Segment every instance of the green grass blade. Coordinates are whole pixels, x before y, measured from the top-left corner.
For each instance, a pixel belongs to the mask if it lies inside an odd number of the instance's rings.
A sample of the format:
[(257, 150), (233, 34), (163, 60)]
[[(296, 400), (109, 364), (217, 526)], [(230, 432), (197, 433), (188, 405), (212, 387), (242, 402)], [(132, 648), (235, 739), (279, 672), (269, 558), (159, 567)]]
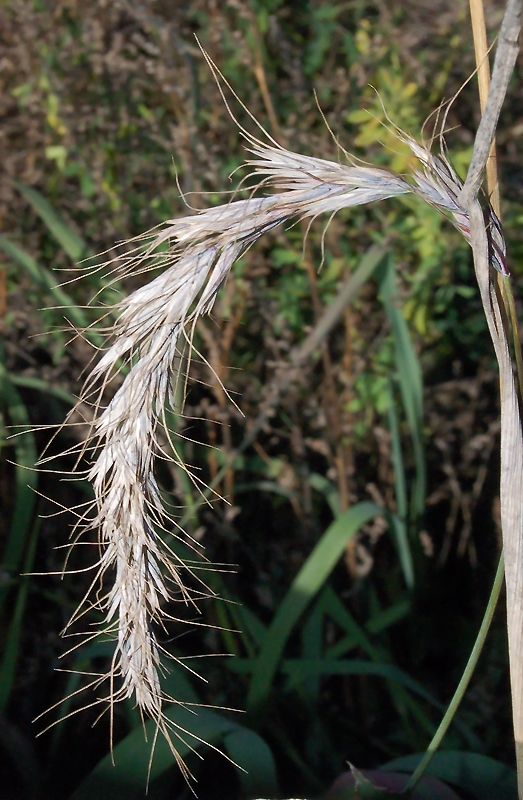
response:
[(423, 411), (422, 384), (422, 377), (420, 365), (413, 347), (411, 339), (405, 319), (401, 311), (397, 306), (394, 263), (391, 254), (383, 262), (380, 284), (381, 298), (390, 321), (396, 347), (396, 352), (399, 379), (407, 416), (419, 426), (421, 423)]
[(412, 552), (406, 524), (404, 520), (396, 515), (388, 513), (386, 518), (396, 543), (398, 554), (406, 585), (410, 589), (414, 588), (415, 576)]
[(426, 483), (426, 466), (423, 441), (423, 401), (421, 368), (415, 352), (404, 316), (396, 303), (395, 277), (393, 260), (390, 254), (384, 261), (379, 273), (380, 293), (382, 301), (390, 321), (395, 345), (395, 353), (399, 386), (412, 440), (416, 474), (412, 490), (411, 507), (413, 520), (418, 520), (423, 516), (425, 509)]
[[(29, 587), (30, 575), (24, 574), (20, 580), (16, 602), (10, 623), (0, 668), (0, 714), (4, 712), (8, 702), (16, 673), (20, 640), (22, 634), (23, 620)], [(30, 538), (24, 563), (24, 573), (32, 571), (38, 537), (38, 533), (40, 520), (37, 520)]]
[[(398, 511), (398, 515), (387, 513), (387, 520), (396, 543), (399, 558), (406, 584), (409, 589), (414, 588), (415, 578), (413, 558), (407, 529), (408, 507), (407, 480), (401, 446), (401, 441), (398, 415), (392, 385), (389, 381), (389, 407), (388, 411), (391, 440), (392, 459), (395, 485), (395, 492)], [(423, 499), (426, 493), (423, 488)]]
[(398, 667), (391, 664), (355, 659), (320, 660), (316, 659), (283, 659), (281, 667), (282, 671), (288, 675), (288, 689), (292, 688), (298, 683), (314, 675), (364, 675), (378, 677), (397, 683), (436, 707), (440, 708), (441, 704), (419, 683)]
[(349, 610), (330, 586), (326, 586), (323, 591), (320, 602), (325, 613), (345, 631), (347, 636), (326, 650), (326, 659), (335, 659), (357, 646), (373, 660), (381, 659), (377, 649), (371, 642), (368, 635), (355, 619)]
[[(330, 586), (326, 586), (319, 601), (323, 609), (348, 634), (340, 641), (326, 650), (326, 662), (336, 659), (357, 647), (365, 652), (374, 663), (384, 667), (393, 666), (386, 663), (388, 657), (387, 652), (372, 643), (366, 631), (356, 622), (351, 614)], [(409, 712), (413, 715), (431, 736), (434, 728), (423, 709), (416, 700), (407, 693), (404, 687), (397, 682), (389, 681), (388, 688), (393, 702), (399, 715), (406, 719)], [(387, 621), (392, 622), (407, 611), (393, 608), (383, 611), (379, 610), (371, 619), (386, 626)]]
[(388, 411), (389, 423), (389, 428), (391, 435), (391, 448), (392, 462), (394, 474), (395, 492), (398, 513), (400, 520), (406, 521), (408, 513), (408, 504), (407, 483), (403, 456), (402, 452), (400, 432), (398, 415), (391, 381), (389, 381), (389, 407)]
[[(49, 293), (56, 305), (64, 310), (77, 328), (82, 329), (87, 328), (89, 323), (82, 309), (77, 306), (75, 302), (61, 287), (56, 285), (56, 279), (49, 270), (39, 264), (36, 260), (17, 245), (4, 236), (0, 236), (0, 248), (16, 263), (23, 268), (36, 284)], [(102, 337), (98, 334), (95, 339), (102, 342)], [(96, 336), (92, 335), (93, 341)]]
[[(37, 458), (37, 450), (33, 433), (28, 431), (30, 420), (21, 397), (11, 381), (4, 364), (0, 361), (0, 400), (4, 406), (11, 429), (8, 433), (25, 431), (7, 442), (14, 450), (16, 496), (15, 496), (13, 517), (10, 524), (7, 542), (3, 557), (3, 569), (10, 575), (14, 576), (19, 572), (24, 551), (31, 526), (36, 499), (37, 474), (34, 468)], [(0, 606), (3, 604), (8, 586), (0, 589)]]
[(267, 636), (258, 658), (250, 686), (247, 701), (247, 711), (251, 714), (257, 714), (264, 705), (283, 653), (285, 645), (296, 623), (311, 601), (323, 585), (336, 565), (350, 539), (355, 535), (362, 525), (384, 511), (381, 507), (371, 502), (360, 502), (341, 514), (326, 531), (299, 572), (282, 602), (267, 632)]
[(242, 633), (242, 644), (246, 647), (247, 651), (252, 650), (252, 655), (254, 655), (254, 646), (261, 646), (266, 635), (267, 627), (245, 604), (231, 605), (230, 611), (231, 615), (235, 621), (236, 626)]
[(78, 398), (66, 390), (58, 386), (54, 386), (41, 379), (29, 376), (17, 375), (11, 375), (10, 379), (13, 385), (34, 389), (43, 393), (51, 395), (61, 400), (69, 405), (75, 405)]
[[(413, 788), (430, 763), (442, 742), (465, 694), (475, 670), (489, 631), (504, 580), (504, 558), (502, 553), (498, 565), (493, 585), (485, 613), (471, 653), (457, 688), (448, 706), (437, 730), (429, 745), (422, 761), (409, 781), (408, 788)], [(518, 783), (520, 776), (518, 771)]]
[(297, 499), (296, 492), (291, 489), (282, 486), (274, 481), (266, 480), (258, 480), (249, 482), (236, 484), (235, 489), (235, 495), (241, 495), (252, 491), (256, 491), (276, 494), (287, 499)]
[(329, 506), (334, 518), (338, 517), (341, 512), (341, 506), (339, 497), (339, 493), (335, 485), (325, 476), (315, 473), (310, 473), (308, 477), (309, 485), (318, 492), (323, 495)]
[(409, 714), (416, 719), (419, 725), (426, 734), (432, 737), (435, 726), (427, 715), (422, 706), (416, 698), (420, 698), (441, 710), (443, 705), (419, 683), (395, 665), (377, 661), (365, 661), (357, 659), (314, 660), (302, 659), (283, 659), (281, 666), (281, 671), (288, 676), (285, 691), (298, 690), (301, 684), (315, 676), (320, 677), (336, 675), (358, 675), (383, 678), (387, 683), (387, 689), (390, 694), (392, 701), (400, 718), (407, 720)]
[(34, 209), (43, 221), (51, 234), (64, 251), (75, 264), (87, 260), (89, 263), (85, 273), (85, 280), (99, 292), (103, 291), (104, 305), (106, 309), (122, 299), (121, 283), (112, 274), (109, 283), (106, 279), (106, 275), (100, 273), (95, 267), (94, 255), (83, 238), (79, 235), (69, 226), (65, 222), (48, 201), (38, 191), (19, 182), (12, 181), (17, 188)]
[(377, 634), (399, 621), (409, 614), (412, 610), (412, 603), (408, 600), (401, 600), (388, 608), (381, 610), (374, 614), (368, 621), (365, 626), (368, 632), (372, 634)]
[[(302, 650), (304, 659), (309, 660), (318, 660), (322, 658), (323, 644), (323, 631), (324, 615), (323, 610), (319, 604), (315, 604), (312, 608), (303, 626), (302, 635)], [(313, 675), (306, 682), (303, 693), (310, 709), (314, 708), (318, 702), (320, 690), (320, 675)]]
[(279, 791), (275, 761), (269, 746), (259, 735), (246, 728), (242, 728), (226, 735), (223, 740), (224, 747), (229, 757), (237, 764), (242, 766), (243, 770), (237, 771), (242, 790), (242, 796), (251, 798), (260, 797), (278, 797)]
[(240, 645), (239, 641), (230, 610), (230, 606), (228, 603), (219, 601), (215, 603), (214, 609), (216, 614), (217, 627), (220, 631), (221, 638), (224, 644), (225, 652), (233, 656), (240, 655)]
[(65, 223), (48, 201), (37, 191), (17, 181), (12, 181), (18, 190), (30, 204), (36, 212), (45, 223), (49, 231), (67, 254), (74, 262), (78, 262), (91, 254), (85, 241), (68, 226)]

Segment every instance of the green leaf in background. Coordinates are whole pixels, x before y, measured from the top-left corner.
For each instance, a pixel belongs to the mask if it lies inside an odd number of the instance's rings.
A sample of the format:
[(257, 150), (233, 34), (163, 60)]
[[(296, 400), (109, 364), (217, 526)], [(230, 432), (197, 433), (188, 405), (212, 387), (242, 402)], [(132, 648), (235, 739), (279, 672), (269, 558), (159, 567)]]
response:
[[(378, 271), (378, 279), (382, 301), (390, 321), (395, 347), (395, 359), (397, 367), (397, 378), (412, 441), (416, 471), (411, 494), (411, 516), (413, 522), (417, 522), (422, 518), (425, 511), (426, 483), (426, 466), (423, 439), (423, 394), (421, 368), (415, 352), (405, 319), (401, 310), (397, 305), (393, 257), (389, 254)], [(396, 469), (401, 469), (397, 444), (393, 454)], [(404, 490), (397, 482), (398, 502), (402, 502)], [(394, 428), (395, 421), (391, 420)]]
[(12, 582), (18, 588), (13, 612), (9, 622), (0, 665), (0, 712), (3, 712), (8, 702), (15, 677), (30, 579), (26, 574), (20, 578), (19, 572), (27, 573), (32, 571), (38, 537), (39, 519), (35, 522), (34, 517), (37, 494), (38, 477), (35, 467), (37, 456), (35, 437), (30, 429), (30, 420), (22, 398), (10, 378), (3, 362), (0, 357), (0, 410), (9, 427), (0, 431), (0, 447), (12, 446), (14, 450), (14, 464), (16, 493), (14, 497), (13, 510), (7, 531), (7, 539), (2, 557), (2, 569), (5, 576), (4, 585), (0, 587), (0, 613), (3, 613), (4, 605)]
[(33, 567), (37, 544), (40, 520), (36, 520), (27, 545), (26, 556), (24, 562), (24, 574), (19, 580), (18, 590), (13, 613), (11, 617), (0, 664), (0, 713), (3, 713), (8, 703), (17, 672), (18, 657), (23, 628), (24, 617), (29, 589), (30, 577), (29, 573)]
[(53, 385), (41, 379), (23, 375), (11, 375), (10, 379), (13, 385), (34, 389), (43, 393), (48, 394), (58, 399), (71, 406), (76, 404), (78, 398), (66, 390), (58, 386)]
[(36, 190), (23, 184), (18, 181), (13, 181), (14, 185), (30, 204), (45, 223), (50, 232), (72, 261), (76, 263), (92, 255), (85, 241), (68, 226), (64, 222), (48, 201)]
[(403, 800), (407, 798), (411, 800), (463, 800), (462, 796), (459, 795), (445, 783), (433, 777), (423, 778), (413, 791), (408, 793), (405, 792), (407, 777), (399, 772), (379, 770), (366, 770), (361, 772), (351, 765), (351, 770), (339, 776), (324, 798), (324, 800), (390, 800)]
[[(14, 461), (16, 476), (16, 493), (6, 546), (2, 556), (3, 568), (9, 575), (14, 576), (20, 569), (23, 555), (30, 532), (36, 499), (35, 489), (38, 483), (38, 477), (35, 467), (37, 459), (37, 452), (34, 434), (29, 430), (30, 424), (29, 416), (21, 397), (10, 378), (2, 361), (0, 359), (0, 402), (8, 419), (10, 427), (1, 434), (12, 437), (1, 443), (11, 445), (14, 450)], [(0, 607), (5, 599), (5, 587), (0, 593)]]
[[(278, 792), (275, 765), (269, 748), (259, 735), (217, 713), (206, 708), (197, 708), (191, 710), (175, 703), (166, 712), (166, 716), (179, 732), (183, 739), (179, 740), (172, 736), (180, 758), (186, 758), (193, 749), (198, 750), (204, 742), (215, 746), (221, 744), (231, 747), (230, 757), (240, 769), (251, 769), (250, 776), (240, 778), (252, 796), (275, 796)], [(147, 742), (141, 727), (134, 730), (105, 757), (86, 778), (72, 795), (70, 800), (131, 800), (144, 797), (148, 779), (151, 784), (170, 768), (176, 765), (176, 759), (168, 744), (162, 736), (155, 738), (155, 726), (150, 720), (146, 725)], [(154, 756), (151, 761), (151, 749), (154, 745)]]
[[(427, 769), (425, 774), (434, 776), (466, 792), (467, 796), (475, 800), (517, 800), (518, 796), (515, 771), (498, 761), (482, 754), (453, 751), (440, 751), (434, 755), (432, 760)], [(391, 760), (384, 765), (380, 769), (409, 772), (413, 772), (425, 754), (417, 754)]]
[[(35, 259), (16, 244), (4, 236), (0, 236), (0, 248), (17, 264), (23, 268), (34, 282), (49, 294), (56, 306), (62, 308), (77, 328), (82, 329), (87, 328), (89, 324), (88, 319), (84, 312), (66, 292), (57, 284), (57, 280), (48, 269), (40, 265)], [(93, 338), (100, 342), (104, 341), (100, 334), (93, 334)]]
[(360, 502), (341, 514), (327, 529), (294, 580), (289, 590), (281, 603), (268, 631), (254, 670), (247, 700), (247, 709), (250, 714), (256, 714), (265, 703), (286, 643), (296, 623), (309, 604), (328, 578), (350, 540), (366, 522), (378, 515), (383, 514), (383, 509), (373, 502)]
[(238, 765), (242, 767), (238, 774), (242, 789), (243, 797), (256, 797), (261, 796), (274, 797), (278, 792), (278, 783), (274, 759), (268, 744), (257, 734), (244, 726), (224, 736), (223, 745), (229, 757)]

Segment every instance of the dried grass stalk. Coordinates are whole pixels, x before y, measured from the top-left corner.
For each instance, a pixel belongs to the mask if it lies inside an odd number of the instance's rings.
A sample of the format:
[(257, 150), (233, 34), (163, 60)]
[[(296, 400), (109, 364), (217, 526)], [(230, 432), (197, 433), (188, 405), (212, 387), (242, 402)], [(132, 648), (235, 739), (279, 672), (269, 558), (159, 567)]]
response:
[[(293, 153), (272, 141), (268, 145), (244, 132), (257, 190), (267, 187), (276, 192), (268, 196), (252, 196), (171, 221), (135, 240), (135, 249), (112, 267), (119, 273), (130, 274), (161, 266), (165, 271), (120, 303), (118, 320), (112, 332), (112, 344), (94, 368), (84, 388), (80, 403), (95, 401), (97, 412), (85, 447), (97, 455), (88, 473), (95, 492), (95, 514), (83, 520), (87, 527), (99, 529), (102, 551), (95, 583), (109, 571), (115, 580), (107, 596), (90, 602), (106, 613), (106, 627), (117, 629), (116, 653), (111, 674), (109, 703), (133, 696), (140, 710), (154, 719), (168, 737), (159, 678), (159, 648), (151, 626), (162, 619), (162, 603), (167, 603), (173, 594), (170, 583), (187, 603), (191, 601), (183, 580), (184, 565), (167, 552), (157, 531), (168, 520), (154, 476), (154, 459), (163, 454), (157, 429), (165, 424), (165, 406), (181, 412), (175, 405), (173, 387), (179, 378), (181, 350), (190, 343), (197, 318), (210, 311), (234, 261), (266, 231), (292, 220), (334, 213), (341, 209), (413, 192), (444, 214), (470, 242), (470, 216), (458, 200), (463, 186), (444, 156), (434, 156), (429, 149), (398, 130), (398, 137), (408, 145), (421, 164), (409, 180), (382, 169), (359, 165), (354, 161), (344, 164)], [(505, 244), (498, 221), (489, 207), (482, 218), (491, 265), (506, 275)], [(102, 393), (124, 362), (130, 370), (105, 410), (101, 405)], [(113, 691), (113, 676), (121, 676), (121, 687)]]
[[(489, 271), (489, 255), (492, 251), (492, 244), (488, 237), (477, 196), (492, 147), (500, 113), (518, 54), (523, 0), (508, 0), (499, 34), (493, 73), (482, 116), (475, 140), (472, 159), (459, 201), (468, 211), (470, 222), (470, 239), (473, 251), (475, 269), (484, 310), (499, 366), (500, 377), (501, 425), (501, 462), (500, 503), (507, 599), (507, 623), (513, 720), (518, 780), (518, 796), (523, 799), (523, 491), (523, 437), (520, 402), (516, 388), (513, 367), (503, 315), (498, 298), (498, 290), (513, 328), (514, 344), (520, 387), (523, 377), (521, 351), (514, 300), (509, 282), (498, 279), (498, 288), (493, 284)], [(484, 32), (478, 32), (478, 19), (484, 15), (480, 2), (471, 2), (472, 17), (476, 19), (475, 40), (477, 49), (486, 50), (486, 45), (479, 47), (479, 39), (486, 38)], [(499, 198), (495, 171), (491, 164), (489, 189), (494, 193), (495, 203)]]

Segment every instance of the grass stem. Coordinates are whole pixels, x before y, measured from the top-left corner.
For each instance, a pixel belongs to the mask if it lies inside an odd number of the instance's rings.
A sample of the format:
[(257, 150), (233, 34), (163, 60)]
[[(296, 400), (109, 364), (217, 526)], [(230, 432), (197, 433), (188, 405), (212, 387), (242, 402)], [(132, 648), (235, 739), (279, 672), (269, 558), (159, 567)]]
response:
[[(484, 117), (491, 88), (487, 41), (483, 0), (470, 0), (470, 9), (477, 67), (482, 121)], [(507, 331), (507, 341), (511, 335), (517, 375), (517, 386), (520, 410), (523, 402), (523, 362), (514, 296), (509, 276), (496, 274), (497, 286), (504, 308), (503, 326)], [(520, 728), (518, 722), (521, 699), (517, 697), (519, 681), (514, 678), (514, 673), (518, 673), (521, 667), (516, 654), (516, 648), (510, 646), (511, 638), (510, 621), (515, 614), (520, 615), (521, 609), (512, 609), (511, 604), (514, 594), (510, 589), (507, 593), (507, 611), (510, 659), (512, 676), (511, 680), (513, 701), (515, 738), (519, 796), (523, 799), (523, 757)], [(499, 220), (501, 220), (500, 196), (495, 149), (495, 139), (493, 138), (486, 165), (487, 186), (493, 209)], [(504, 19), (511, 13), (513, 14), (513, 27), (512, 38), (519, 34), (521, 11), (521, 2), (517, 3), (508, 1)], [(504, 44), (503, 38), (507, 38), (507, 30), (503, 24), (499, 36), (497, 60), (501, 48)], [(516, 525), (514, 531), (503, 531), (504, 539), (513, 534), (522, 536)], [(507, 569), (511, 570), (510, 556), (513, 552), (512, 547), (507, 549)], [(516, 593), (516, 601), (519, 605), (520, 594)], [(507, 586), (511, 582), (507, 573)]]
[(438, 749), (457, 710), (463, 698), (475, 669), (489, 630), (500, 593), (504, 576), (504, 563), (503, 554), (501, 554), (494, 582), (481, 626), (470, 656), (456, 691), (438, 728), (424, 756), (408, 782), (407, 789), (412, 790), (420, 780)]
[[(490, 70), (487, 39), (483, 0), (470, 0), (470, 11), (478, 79), (481, 112), (483, 113), (487, 103), (490, 86)], [(499, 276), (498, 283), (512, 331), (512, 336), (518, 380), (518, 386), (521, 400), (523, 400), (523, 360), (521, 350), (519, 331), (514, 298), (509, 278)], [(496, 143), (494, 138), (486, 165), (486, 172), (488, 192), (492, 207), (498, 219), (502, 220), (497, 164)]]

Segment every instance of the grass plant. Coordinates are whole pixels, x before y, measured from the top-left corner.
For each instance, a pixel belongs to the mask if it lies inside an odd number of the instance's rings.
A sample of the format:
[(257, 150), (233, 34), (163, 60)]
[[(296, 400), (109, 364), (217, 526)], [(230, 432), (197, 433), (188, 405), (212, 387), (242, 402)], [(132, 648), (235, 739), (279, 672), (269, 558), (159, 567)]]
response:
[[(96, 500), (93, 518), (83, 517), (81, 524), (100, 529), (103, 548), (95, 581), (99, 581), (109, 569), (117, 571), (113, 589), (94, 604), (106, 612), (106, 629), (117, 631), (118, 644), (110, 673), (94, 683), (109, 679), (111, 690), (104, 703), (134, 697), (141, 713), (151, 716), (168, 740), (172, 721), (163, 712), (164, 695), (159, 680), (160, 650), (151, 628), (162, 617), (161, 601), (172, 598), (161, 567), (184, 602), (194, 602), (183, 580), (184, 563), (166, 551), (155, 529), (166, 519), (154, 473), (154, 458), (163, 453), (158, 443), (158, 426), (165, 423), (164, 409), (167, 402), (178, 414), (171, 387), (178, 385), (184, 345), (192, 349), (192, 332), (198, 317), (211, 311), (216, 295), (235, 260), (265, 232), (290, 219), (311, 217), (412, 192), (446, 215), (475, 249), (478, 267), (484, 297), (490, 296), (488, 265), (507, 277), (506, 248), (498, 219), (490, 205), (483, 212), (471, 193), (471, 175), (481, 169), (475, 159), (464, 187), (444, 155), (437, 156), (398, 129), (398, 139), (408, 146), (421, 165), (409, 181), (388, 171), (353, 163), (349, 166), (297, 154), (280, 146), (262, 129), (268, 145), (241, 129), (253, 158), (247, 164), (254, 169), (255, 189), (270, 186), (277, 193), (266, 197), (253, 196), (169, 222), (135, 241), (132, 253), (109, 267), (117, 276), (137, 274), (161, 265), (163, 274), (119, 303), (119, 317), (113, 332), (113, 343), (92, 371), (79, 402), (94, 404), (95, 414), (90, 437), (80, 452), (93, 448), (97, 455), (88, 476), (93, 483)], [(283, 602), (253, 676), (247, 709), (263, 704), (289, 630), (310, 597), (304, 572), (289, 596), (290, 615)], [(340, 517), (341, 548), (333, 547), (328, 536), (321, 541), (332, 569), (349, 537), (367, 519), (382, 511), (374, 506), (362, 508), (362, 519), (350, 524)], [(421, 380), (410, 367), (418, 392), (401, 387), (412, 432), (420, 431)], [(100, 411), (101, 393), (95, 400), (95, 384), (105, 387), (124, 362), (130, 367), (112, 401)], [(420, 483), (413, 493), (414, 515), (423, 514), (424, 482), (422, 445), (418, 435), (413, 442)], [(389, 286), (386, 302), (400, 341), (397, 353), (408, 359), (408, 342), (397, 327)], [(496, 323), (489, 308), (492, 333), (505, 342), (499, 310)], [(320, 585), (324, 579), (314, 557), (314, 574)], [(173, 445), (174, 456), (182, 470), (186, 467)], [(114, 690), (115, 677), (122, 677), (122, 687)], [(347, 512), (351, 518), (360, 512), (357, 505)], [(295, 602), (293, 591), (304, 600)], [(80, 607), (71, 623), (83, 612)]]
[[(445, 151), (446, 110), (434, 139), (420, 143), (387, 119), (385, 133), (398, 144), (397, 171), (364, 163), (338, 147), (338, 162), (304, 155), (284, 146), (264, 67), (260, 17), (251, 13), (256, 57), (255, 75), (274, 136), (268, 133), (241, 103), (244, 124), (236, 123), (249, 153), (239, 187), (230, 201), (169, 220), (121, 244), (122, 255), (90, 263), (81, 273), (101, 301), (98, 308), (77, 304), (74, 283), (57, 287), (53, 275), (11, 239), (0, 236), (0, 247), (50, 299), (52, 322), (62, 316), (101, 352), (67, 421), (88, 435), (67, 443), (67, 455), (76, 458), (75, 474), (89, 481), (95, 496), (76, 508), (75, 544), (99, 530), (99, 555), (90, 586), (66, 627), (76, 650), (78, 624), (90, 620), (74, 669), (88, 674), (95, 698), (87, 703), (110, 713), (112, 736), (115, 705), (121, 701), (130, 719), (146, 726), (148, 745), (137, 728), (114, 747), (115, 768), (107, 755), (78, 789), (73, 798), (128, 797), (150, 778), (152, 795), (162, 796), (161, 780), (177, 763), (189, 781), (203, 741), (223, 750), (235, 764), (244, 796), (270, 796), (279, 793), (273, 750), (279, 734), (289, 760), (320, 789), (319, 772), (333, 751), (320, 711), (321, 679), (359, 675), (377, 685), (412, 743), (435, 734), (431, 707), (442, 711), (440, 702), (404, 669), (398, 668), (386, 647), (373, 639), (409, 614), (420, 561), (420, 534), (427, 506), (427, 476), (421, 367), (401, 305), (390, 238), (370, 247), (352, 274), (323, 308), (308, 247), (316, 218), (326, 214), (327, 226), (318, 241), (322, 264), (335, 214), (359, 206), (400, 197), (412, 204), (423, 201), (456, 229), (472, 247), (483, 307), (501, 372), (501, 510), (508, 594), (508, 623), (516, 748), (521, 793), (522, 712), (520, 618), (522, 433), (506, 320), (512, 321), (512, 345), (522, 385), (518, 332), (492, 166), (488, 166), (489, 199), (478, 201), (478, 192), (491, 146), (516, 51), (520, 3), (509, 1), (499, 39), (491, 95), (483, 89), (482, 118), (468, 175), (462, 182)], [(253, 480), (235, 484), (234, 475), (252, 457), (249, 449), (307, 363), (320, 362), (333, 403), (338, 402), (326, 336), (349, 314), (357, 294), (372, 279), (389, 328), (387, 369), (380, 382), (394, 474), (391, 493), (374, 501), (349, 500), (345, 469), (339, 469), (337, 481), (316, 472), (307, 477), (308, 490), (322, 497), (334, 515), (268, 620), (237, 601), (220, 569), (205, 562), (199, 540), (200, 511), (249, 491), (270, 490), (277, 501), (299, 507), (298, 495), (263, 451)], [(182, 428), (192, 359), (219, 399), (220, 411), (229, 403), (225, 362), (241, 335), (241, 272), (235, 273), (263, 235), (284, 224), (298, 241), (304, 235), (303, 253), (315, 306), (312, 326), (293, 300), (291, 326), (307, 335), (289, 352), (263, 395), (256, 419), (237, 442), (230, 435), (224, 452), (210, 451), (208, 473), (193, 465), (198, 444)], [(207, 704), (186, 680), (192, 670), (184, 656), (177, 658), (163, 642), (173, 627), (196, 615), (208, 599), (214, 611), (200, 620), (203, 628), (217, 626), (217, 636), (237, 657), (219, 662), (246, 687), (246, 725), (231, 722), (226, 713), (193, 707)], [(386, 602), (369, 588), (369, 614), (363, 623), (332, 588), (333, 573), (343, 554), (352, 565), (358, 534), (371, 524), (389, 531), (399, 566), (395, 602)], [(33, 490), (37, 486), (35, 433), (13, 439), (18, 490), (6, 558), (9, 575), (32, 570), (38, 534)], [(1, 364), (0, 384), (8, 425), (31, 426), (19, 389), (33, 389), (70, 401), (71, 393), (28, 376), (11, 376)], [(17, 186), (71, 261), (91, 255), (83, 239), (65, 225), (49, 203), (32, 188)], [(1, 708), (5, 708), (12, 690), (29, 580), (26, 575), (17, 585), (13, 621), (4, 651)], [(278, 727), (264, 730), (265, 716), (272, 703), (281, 715), (291, 707), (296, 719), (311, 718), (301, 753)], [(218, 345), (204, 322), (223, 296), (232, 310), (227, 334)], [(426, 756), (417, 767), (408, 785), (415, 786), (450, 724), (462, 694), (457, 694)], [(68, 701), (57, 704), (66, 718), (77, 712), (76, 697), (85, 688), (76, 674), (70, 678)], [(163, 482), (170, 475), (186, 508), (173, 510)], [(475, 748), (478, 742), (469, 727), (456, 720), (456, 737)], [(335, 449), (337, 464), (351, 463), (348, 445), (341, 435)], [(460, 688), (465, 689), (488, 626), (487, 620)], [(107, 672), (91, 665), (109, 653), (113, 637), (117, 643)], [(123, 283), (140, 284), (150, 271), (156, 277), (122, 298)], [(228, 84), (206, 56), (225, 100)], [(485, 43), (476, 47), (480, 73), (488, 62)], [(322, 36), (307, 62), (309, 66), (324, 56)], [(93, 619), (106, 640), (94, 644)], [(49, 452), (39, 464), (47, 470), (55, 455)], [(340, 432), (341, 400), (332, 426)], [(337, 636), (327, 644), (324, 631), (336, 628)], [(232, 635), (238, 628), (245, 632), (241, 644)], [(329, 17), (322, 32), (334, 29)], [(12, 584), (2, 588), (2, 603)], [(257, 125), (256, 137), (246, 129)]]

